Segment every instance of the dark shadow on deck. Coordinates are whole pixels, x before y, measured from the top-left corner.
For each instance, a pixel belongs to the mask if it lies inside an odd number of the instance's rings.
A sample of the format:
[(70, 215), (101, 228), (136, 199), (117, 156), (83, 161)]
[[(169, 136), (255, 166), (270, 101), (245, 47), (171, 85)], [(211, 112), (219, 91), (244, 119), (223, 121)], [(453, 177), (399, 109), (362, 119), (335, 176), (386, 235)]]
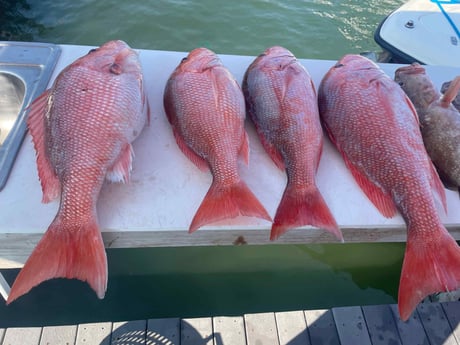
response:
[[(382, 305), (358, 307), (343, 307), (326, 310), (253, 314), (242, 317), (242, 328), (227, 327), (224, 334), (216, 329), (216, 318), (203, 318), (198, 330), (193, 324), (195, 319), (187, 320), (176, 318), (145, 320), (114, 324), (112, 333), (99, 344), (102, 345), (137, 345), (141, 344), (152, 345), (238, 345), (242, 344), (319, 345), (449, 345), (460, 344), (458, 325), (460, 320), (460, 302), (455, 302), (420, 304), (409, 320), (403, 323), (399, 318), (396, 305)], [(270, 325), (276, 325), (273, 329)]]

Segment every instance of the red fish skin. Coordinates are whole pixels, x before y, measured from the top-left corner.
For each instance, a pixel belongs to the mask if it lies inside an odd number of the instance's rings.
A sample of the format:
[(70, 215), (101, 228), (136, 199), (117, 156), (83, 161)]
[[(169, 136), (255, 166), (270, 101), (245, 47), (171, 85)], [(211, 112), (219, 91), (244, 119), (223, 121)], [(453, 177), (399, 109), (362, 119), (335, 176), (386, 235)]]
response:
[(210, 169), (214, 181), (192, 220), (189, 230), (191, 233), (206, 224), (242, 215), (257, 217), (271, 221), (270, 217), (262, 205), (240, 177), (238, 171), (238, 158), (242, 159), (248, 164), (249, 155), (248, 138), (244, 128), (245, 112), (244, 97), (238, 84), (229, 71), (224, 67), (216, 54), (205, 48), (196, 48), (182, 61), (169, 78), (165, 88), (164, 99), (165, 112), (170, 123), (178, 146), (189, 159), (202, 170)]
[(265, 149), (278, 167), (286, 171), (288, 178), (286, 188), (277, 210), (272, 227), (270, 239), (274, 240), (290, 229), (306, 225), (311, 225), (328, 230), (339, 239), (343, 241), (342, 233), (319, 191), (315, 181), (315, 177), (321, 156), (323, 141), (323, 134), (319, 118), (316, 91), (312, 80), (309, 74), (290, 51), (280, 46), (275, 46), (269, 48), (262, 54), (254, 60), (247, 70), (243, 82), (243, 91), (245, 95), (248, 113), (254, 124)]
[(147, 98), (144, 93), (141, 67), (137, 54), (123, 41), (110, 41), (75, 61), (60, 73), (51, 88), (33, 102), (29, 113), (28, 124), (37, 154), (37, 166), (43, 192), (43, 202), (49, 202), (60, 195), (60, 203), (57, 215), (21, 270), (13, 285), (8, 298), (8, 304), (45, 280), (58, 277), (75, 278), (88, 282), (99, 298), (103, 298), (107, 287), (107, 260), (97, 218), (96, 202), (105, 179), (123, 182), (128, 181), (132, 163), (133, 154), (131, 143), (140, 133), (145, 124), (149, 114)]
[(407, 242), (401, 275), (398, 297), (399, 314), (402, 320), (407, 320), (420, 301), (428, 295), (436, 292), (455, 290), (460, 284), (460, 249), (443, 225), (437, 210), (433, 192), (438, 194), (445, 208), (446, 205), (445, 192), (424, 147), (420, 131), (416, 112), (412, 104), (400, 87), (375, 64), (369, 60), (359, 55), (346, 55), (325, 74), (318, 91), (320, 115), (324, 126), (332, 141), (341, 153), (357, 182), (369, 198), (386, 217), (392, 216), (397, 209), (401, 214), (407, 225)]

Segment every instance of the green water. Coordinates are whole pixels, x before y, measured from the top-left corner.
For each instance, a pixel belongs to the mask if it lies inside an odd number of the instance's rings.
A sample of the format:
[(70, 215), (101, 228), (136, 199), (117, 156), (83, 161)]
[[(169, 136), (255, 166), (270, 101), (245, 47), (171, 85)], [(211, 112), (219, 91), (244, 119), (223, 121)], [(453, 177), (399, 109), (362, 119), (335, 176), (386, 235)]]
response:
[(72, 0), (0, 0), (0, 39), (21, 40), (33, 40), (60, 43), (98, 45), (112, 39), (123, 39), (133, 47), (138, 48), (180, 51), (188, 51), (199, 46), (204, 46), (219, 53), (249, 55), (257, 55), (271, 45), (284, 45), (300, 58), (338, 59), (344, 54), (380, 49), (373, 40), (374, 31), (383, 18), (402, 4), (404, 0), (302, 0), (253, 0), (249, 1), (193, 0), (136, 0), (132, 1), (104, 0), (99, 1), (89, 0), (76, 1)]
[[(325, 308), (336, 306), (394, 303), (396, 299), (400, 270), (405, 244), (372, 244), (281, 245), (139, 249), (108, 250), (109, 272), (109, 283), (105, 300), (99, 300), (86, 284), (76, 280), (57, 279), (45, 282), (9, 306), (0, 303), (0, 328), (12, 325), (50, 325), (109, 320), (122, 320), (169, 317), (189, 317), (219, 315), (238, 315), (254, 312)], [(5, 271), (6, 279), (11, 283), (19, 270)]]
[[(252, 312), (321, 308), (336, 306), (387, 303), (395, 302), (404, 248), (404, 244), (371, 244), (283, 245), (192, 248), (172, 248), (108, 250), (109, 284), (106, 298), (100, 302), (86, 284), (78, 281), (58, 279), (43, 283), (9, 307), (0, 302), (0, 327), (23, 325), (46, 325), (111, 320), (122, 320), (178, 316), (185, 317), (212, 315), (239, 315)], [(300, 58), (339, 59), (343, 54), (380, 50), (373, 40), (374, 30), (384, 17), (402, 4), (403, 0), (365, 1), (352, 0), (224, 1), (146, 0), (140, 1), (0, 0), (0, 40), (21, 40), (71, 44), (98, 45), (112, 39), (123, 39), (135, 48), (188, 51), (199, 46), (205, 46), (219, 53), (257, 55), (270, 45), (284, 45)], [(19, 270), (3, 271), (9, 283), (13, 282)]]

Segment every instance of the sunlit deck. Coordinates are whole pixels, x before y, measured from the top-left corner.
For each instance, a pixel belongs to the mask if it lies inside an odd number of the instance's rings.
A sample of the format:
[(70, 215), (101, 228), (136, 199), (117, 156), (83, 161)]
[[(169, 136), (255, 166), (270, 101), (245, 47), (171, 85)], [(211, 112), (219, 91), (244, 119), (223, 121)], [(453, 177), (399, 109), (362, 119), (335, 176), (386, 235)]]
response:
[(408, 322), (400, 322), (396, 305), (386, 305), (342, 307), (325, 310), (305, 310), (251, 314), (240, 316), (219, 316), (187, 319), (175, 318), (140, 320), (121, 322), (106, 322), (57, 326), (13, 328), (0, 329), (0, 337), (1, 345), (121, 345), (236, 345), (407, 345), (428, 344), (451, 345), (460, 344), (460, 302), (446, 302), (442, 303), (421, 303)]

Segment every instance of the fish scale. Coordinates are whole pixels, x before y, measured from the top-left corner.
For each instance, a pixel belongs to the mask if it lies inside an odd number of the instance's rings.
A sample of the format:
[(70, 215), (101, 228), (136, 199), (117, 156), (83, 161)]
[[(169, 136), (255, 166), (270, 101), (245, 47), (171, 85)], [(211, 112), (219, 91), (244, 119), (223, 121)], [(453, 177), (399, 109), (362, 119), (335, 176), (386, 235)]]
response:
[(425, 146), (429, 155), (437, 169), (444, 183), (450, 188), (454, 188), (458, 190), (460, 183), (460, 114), (452, 103), (460, 89), (460, 77), (455, 78), (443, 95), (438, 91), (426, 73), (425, 68), (417, 63), (410, 65), (398, 68), (395, 72), (395, 80), (401, 87), (411, 100), (415, 107), (420, 121), (420, 126)]
[(115, 181), (127, 181), (131, 170), (132, 152), (131, 143), (140, 133), (146, 122), (149, 110), (147, 99), (143, 91), (142, 71), (137, 54), (123, 41), (110, 41), (73, 62), (58, 75), (51, 89), (47, 90), (32, 103), (27, 122), (37, 154), (37, 167), (43, 193), (43, 202), (48, 202), (61, 195), (59, 209), (53, 221), (19, 273), (13, 285), (7, 301), (8, 304), (45, 280), (58, 277), (75, 278), (88, 282), (99, 298), (103, 298), (107, 287), (107, 259), (97, 219), (96, 205), (98, 196), (105, 178)]
[(310, 225), (328, 230), (339, 239), (344, 240), (335, 220), (327, 206), (316, 185), (315, 178), (322, 150), (322, 130), (320, 124), (315, 90), (311, 77), (290, 51), (282, 47), (275, 46), (269, 48), (252, 62), (245, 74), (243, 81), (243, 90), (246, 100), (248, 113), (255, 125), (259, 137), (266, 151), (280, 169), (286, 170), (288, 181), (274, 218), (270, 238), (274, 240), (290, 229), (306, 225)]
[(399, 210), (407, 226), (407, 241), (398, 294), (398, 306), (401, 319), (406, 321), (421, 300), (430, 294), (442, 291), (453, 290), (460, 286), (460, 249), (443, 225), (436, 206), (435, 197), (439, 199), (446, 210), (446, 199), (444, 189), (425, 149), (419, 127), (417, 115), (413, 105), (398, 85), (375, 64), (366, 58), (358, 55), (346, 55), (327, 72), (320, 84), (318, 98), (320, 113), (323, 124), (331, 140), (342, 155), (347, 166), (358, 184), (370, 200), (385, 217), (393, 217)]
[(238, 170), (238, 158), (243, 159), (247, 164), (249, 157), (248, 137), (244, 129), (245, 109), (243, 95), (236, 81), (213, 52), (205, 48), (197, 48), (189, 53), (172, 73), (166, 84), (164, 95), (164, 106), (167, 117), (172, 127), (175, 139), (182, 152), (201, 170), (210, 170), (213, 176), (213, 181), (192, 221), (188, 231), (192, 232), (207, 224), (241, 215), (257, 217), (271, 221), (270, 217), (260, 202), (241, 179)]

